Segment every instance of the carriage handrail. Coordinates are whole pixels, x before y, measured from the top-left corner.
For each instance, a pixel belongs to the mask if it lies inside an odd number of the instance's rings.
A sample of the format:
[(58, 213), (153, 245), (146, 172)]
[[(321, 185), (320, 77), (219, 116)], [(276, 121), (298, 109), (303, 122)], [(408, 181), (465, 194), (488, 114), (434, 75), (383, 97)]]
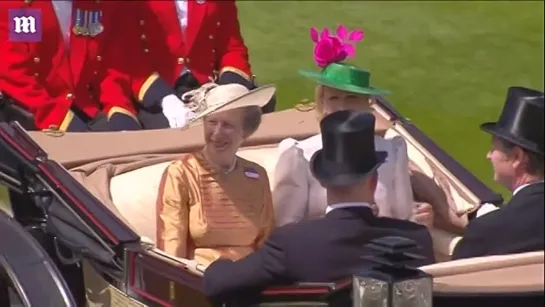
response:
[(191, 273), (198, 276), (203, 276), (205, 270), (205, 266), (193, 260), (188, 259), (174, 256), (167, 253), (157, 248), (154, 248), (153, 251), (158, 254), (169, 259), (170, 260), (183, 264), (186, 270), (187, 270)]

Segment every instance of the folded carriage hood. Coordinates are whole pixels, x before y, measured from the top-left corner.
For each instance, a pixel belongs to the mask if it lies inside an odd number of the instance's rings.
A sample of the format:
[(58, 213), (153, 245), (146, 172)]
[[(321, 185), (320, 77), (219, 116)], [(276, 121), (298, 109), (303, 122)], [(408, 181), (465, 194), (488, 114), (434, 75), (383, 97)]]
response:
[[(163, 154), (188, 152), (203, 145), (203, 135), (201, 124), (196, 123), (187, 129), (170, 129), (127, 131), (114, 133), (110, 132), (84, 133), (56, 133), (30, 132), (32, 139), (42, 147), (48, 154), (50, 159), (54, 160), (69, 169), (88, 163), (110, 158), (146, 154)], [(318, 133), (319, 131), (315, 112), (303, 112), (293, 109), (264, 115), (261, 125), (257, 132), (246, 141), (245, 145), (255, 145), (275, 143), (287, 136), (299, 139)]]
[[(56, 246), (64, 246), (74, 253), (100, 261), (107, 264), (115, 264), (116, 247), (123, 244), (138, 242), (140, 237), (117, 216), (107, 208), (58, 163), (49, 157), (40, 144), (36, 144), (17, 123), (0, 123), (0, 152), (2, 156), (0, 163), (1, 182), (9, 184), (13, 192), (10, 198), (12, 207), (37, 207), (44, 213), (40, 221), (39, 227), (49, 234), (55, 237)], [(72, 262), (72, 258), (66, 258), (66, 262)], [(73, 143), (70, 147), (78, 146)]]
[[(56, 133), (30, 132), (32, 139), (37, 143), (48, 153), (49, 157), (69, 169), (102, 160), (121, 157), (150, 154), (176, 154), (190, 151), (203, 146), (202, 128), (200, 123), (196, 123), (190, 127), (183, 129), (169, 129), (95, 133)], [(499, 204), (503, 202), (501, 195), (493, 191), (460, 164), (408, 120), (401, 115), (386, 101), (380, 99), (375, 106), (376, 124), (375, 128), (378, 134), (382, 134), (388, 129), (395, 126), (402, 127), (410, 136), (428, 150), (428, 155), (432, 156), (442, 164), (448, 171), (454, 177), (481, 202)], [(308, 105), (299, 105), (294, 108), (264, 115), (259, 129), (245, 142), (244, 146), (252, 146), (277, 143), (283, 139), (289, 137), (296, 139), (302, 139), (319, 133), (319, 127), (316, 112)]]

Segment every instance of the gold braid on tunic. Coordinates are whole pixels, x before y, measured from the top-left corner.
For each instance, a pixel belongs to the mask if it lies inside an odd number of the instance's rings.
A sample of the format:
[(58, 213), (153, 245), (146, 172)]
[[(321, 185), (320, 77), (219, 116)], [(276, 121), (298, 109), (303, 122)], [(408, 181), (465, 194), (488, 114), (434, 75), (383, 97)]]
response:
[(206, 266), (220, 257), (237, 260), (249, 254), (262, 244), (275, 226), (273, 206), (268, 177), (265, 170), (260, 166), (250, 161), (238, 157), (235, 168), (230, 173), (223, 173), (215, 169), (204, 157), (202, 152), (185, 155), (168, 166), (162, 177), (157, 203), (157, 247), (174, 256), (195, 260)]

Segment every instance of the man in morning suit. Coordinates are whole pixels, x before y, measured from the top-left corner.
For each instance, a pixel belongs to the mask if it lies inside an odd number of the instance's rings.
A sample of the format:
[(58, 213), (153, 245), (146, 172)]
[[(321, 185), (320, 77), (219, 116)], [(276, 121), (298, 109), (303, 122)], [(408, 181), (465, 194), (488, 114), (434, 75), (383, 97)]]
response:
[(537, 251), (544, 249), (544, 110), (544, 93), (539, 91), (520, 87), (512, 87), (508, 89), (507, 98), (498, 122), (481, 124), (481, 129), (492, 134), (492, 146), (487, 156), (491, 163), (494, 170), (494, 179), (514, 193), (512, 199), (500, 209), (493, 211), (473, 220), (469, 223), (462, 240), (457, 245), (453, 254), (454, 259)]
[(398, 236), (410, 239), (418, 243), (422, 247), (417, 252), (426, 258), (411, 265), (423, 265), (432, 263), (434, 259), (431, 237), (426, 227), (408, 221), (374, 216), (370, 206), (374, 201), (374, 193), (377, 183), (377, 169), (387, 158), (386, 152), (375, 152), (374, 135), (375, 119), (372, 114), (351, 110), (344, 110), (327, 115), (320, 123), (323, 143), (323, 149), (317, 151), (311, 159), (311, 172), (326, 189), (328, 205), (325, 218), (284, 225), (274, 230), (262, 248), (237, 262), (221, 259), (209, 265), (204, 275), (204, 293), (210, 297), (217, 299), (228, 300), (238, 292), (250, 289), (258, 291), (268, 286), (293, 283), (298, 281), (315, 282), (333, 281), (351, 275), (352, 271), (372, 264), (362, 258), (364, 247), (370, 240), (387, 236)]

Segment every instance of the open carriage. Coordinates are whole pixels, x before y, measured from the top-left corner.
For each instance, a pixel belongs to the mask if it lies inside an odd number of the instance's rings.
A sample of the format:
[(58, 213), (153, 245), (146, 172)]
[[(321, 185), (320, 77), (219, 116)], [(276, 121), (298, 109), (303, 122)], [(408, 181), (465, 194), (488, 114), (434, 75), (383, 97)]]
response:
[[(211, 306), (201, 291), (202, 267), (189, 267), (185, 260), (168, 255), (155, 248), (155, 202), (162, 171), (181, 153), (202, 147), (202, 131), (198, 125), (181, 131), (176, 129), (130, 132), (73, 134), (33, 132), (28, 134), (16, 124), (1, 123), (0, 128), (0, 181), (10, 189), (10, 200), (14, 218), (0, 213), (0, 301), (2, 296), (2, 284), (11, 286), (19, 296), (24, 306), (71, 306), (85, 295), (88, 306)], [(497, 306), (536, 305), (543, 301), (544, 252), (449, 261), (452, 251), (467, 220), (483, 203), (500, 204), (503, 200), (442, 150), (420, 130), (395, 111), (387, 102), (381, 100), (374, 106), (377, 119), (376, 132), (388, 138), (400, 135), (407, 141), (410, 162), (411, 182), (416, 200), (430, 202), (444, 221), (444, 229), (432, 229), (434, 246), (439, 263), (421, 268), (434, 276), (434, 305), (449, 306), (493, 304)], [(317, 133), (318, 127), (315, 115), (307, 105), (266, 115), (261, 126), (240, 151), (238, 155), (263, 165), (272, 181), (277, 156), (276, 145), (286, 137), (302, 139)], [(268, 289), (261, 296), (261, 306), (347, 306), (351, 287), (348, 279), (331, 283), (308, 283)]]

